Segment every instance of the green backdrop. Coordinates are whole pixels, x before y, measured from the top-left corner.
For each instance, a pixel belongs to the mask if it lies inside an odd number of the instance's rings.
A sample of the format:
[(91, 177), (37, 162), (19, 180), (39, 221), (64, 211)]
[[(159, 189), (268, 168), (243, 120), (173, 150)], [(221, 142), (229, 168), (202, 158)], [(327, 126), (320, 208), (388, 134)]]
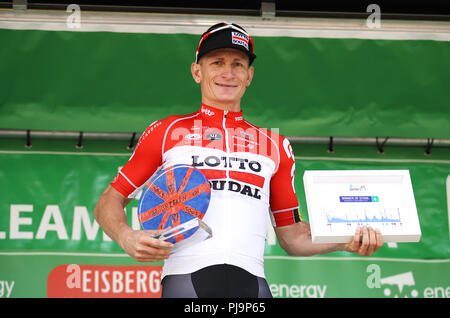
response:
[[(309, 136), (386, 136), (432, 138), (450, 138), (450, 116), (441, 116), (449, 112), (450, 42), (415, 40), (403, 41), (391, 40), (294, 38), (288, 37), (255, 37), (255, 78), (243, 101), (243, 109), (249, 121), (259, 126), (268, 128), (281, 127), (286, 135)], [(196, 111), (200, 105), (200, 92), (189, 71), (200, 36), (181, 34), (140, 34), (97, 32), (0, 30), (1, 47), (0, 52), (0, 127), (7, 128), (88, 131), (143, 131), (151, 123), (170, 114), (187, 114)]]
[[(265, 128), (278, 128), (283, 135), (316, 136), (380, 136), (450, 138), (449, 82), (450, 46), (449, 42), (269, 37), (255, 37), (256, 60), (255, 78), (243, 101), (244, 116), (251, 122)], [(0, 30), (0, 128), (24, 129), (141, 132), (152, 122), (172, 114), (186, 114), (198, 110), (201, 92), (191, 78), (189, 68), (199, 36), (180, 34), (128, 34), (122, 33)], [(75, 149), (76, 140), (56, 140), (34, 139), (31, 150), (24, 147), (24, 139), (0, 139), (0, 293), (0, 297), (44, 297), (52, 295), (71, 296), (69, 263), (81, 266), (82, 285), (77, 296), (103, 296), (100, 284), (108, 282), (118, 296), (139, 296), (132, 292), (139, 286), (140, 265), (122, 252), (118, 245), (104, 236), (94, 221), (93, 208), (101, 193), (130, 155), (126, 142), (85, 140), (83, 149)], [(293, 145), (297, 166), (295, 183), (303, 217), (309, 220), (302, 182), (303, 172), (308, 169), (409, 169), (423, 234), (420, 243), (385, 244), (374, 256), (368, 258), (342, 252), (307, 258), (287, 256), (269, 230), (265, 253), (266, 275), (274, 297), (450, 297), (450, 266), (448, 194), (446, 183), (450, 174), (450, 149), (432, 148), (432, 156), (425, 156), (423, 148), (386, 147), (384, 155), (377, 154), (375, 147), (352, 147), (336, 146), (335, 153), (327, 153), (324, 145)], [(126, 209), (130, 224), (136, 226), (132, 216), (138, 202), (134, 200)], [(55, 279), (67, 282), (64, 287), (54, 285)], [(146, 296), (158, 296), (161, 291), (156, 290)]]

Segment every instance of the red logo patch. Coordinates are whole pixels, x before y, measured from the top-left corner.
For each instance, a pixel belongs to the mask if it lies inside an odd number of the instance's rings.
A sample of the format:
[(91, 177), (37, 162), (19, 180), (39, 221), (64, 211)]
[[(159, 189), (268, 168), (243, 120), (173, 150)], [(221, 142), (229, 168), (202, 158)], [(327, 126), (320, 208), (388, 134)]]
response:
[(47, 297), (52, 298), (111, 298), (115, 297), (126, 298), (161, 298), (161, 276), (162, 266), (118, 266), (96, 265), (84, 265), (70, 264), (68, 265), (60, 265), (52, 269), (47, 279)]

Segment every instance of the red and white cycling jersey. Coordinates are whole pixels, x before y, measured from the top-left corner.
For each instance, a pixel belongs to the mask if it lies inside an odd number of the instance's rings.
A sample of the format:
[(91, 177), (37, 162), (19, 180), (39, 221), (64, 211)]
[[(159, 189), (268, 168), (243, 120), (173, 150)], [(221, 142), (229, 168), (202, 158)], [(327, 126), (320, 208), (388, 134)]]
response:
[(203, 242), (176, 251), (166, 260), (163, 269), (163, 275), (190, 273), (210, 265), (221, 264), (231, 264), (240, 267), (257, 276), (265, 277), (263, 259), (269, 214), (273, 226), (285, 226), (301, 221), (298, 202), (294, 187), (295, 160), (289, 141), (284, 137), (272, 131), (254, 126), (243, 119), (243, 113), (226, 111), (202, 104), (200, 110), (190, 115), (178, 116), (171, 116), (150, 125), (141, 137), (132, 156), (110, 184), (126, 197), (134, 197), (159, 168), (166, 168), (176, 164), (184, 164), (191, 165), (202, 171), (211, 184), (211, 198), (208, 210), (203, 220), (210, 226), (213, 232), (213, 237)]

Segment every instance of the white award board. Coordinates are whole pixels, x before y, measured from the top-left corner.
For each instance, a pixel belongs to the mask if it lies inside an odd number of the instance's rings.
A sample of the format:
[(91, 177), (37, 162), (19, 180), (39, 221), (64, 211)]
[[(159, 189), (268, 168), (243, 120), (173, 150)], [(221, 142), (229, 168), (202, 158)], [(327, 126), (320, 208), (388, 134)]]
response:
[(312, 243), (348, 243), (354, 235), (358, 226), (369, 226), (382, 232), (384, 242), (419, 242), (421, 235), (420, 226), (409, 171), (405, 170), (316, 170), (312, 171), (305, 171), (303, 178), (312, 237)]

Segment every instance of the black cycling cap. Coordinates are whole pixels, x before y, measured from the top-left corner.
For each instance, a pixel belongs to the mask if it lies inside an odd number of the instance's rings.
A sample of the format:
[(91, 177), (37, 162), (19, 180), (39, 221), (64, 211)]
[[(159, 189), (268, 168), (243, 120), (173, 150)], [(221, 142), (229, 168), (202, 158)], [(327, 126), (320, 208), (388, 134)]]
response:
[(195, 62), (197, 63), (203, 55), (213, 50), (223, 48), (232, 48), (240, 50), (247, 54), (249, 58), (250, 66), (256, 57), (257, 56), (253, 53), (254, 49), (253, 41), (250, 35), (241, 27), (235, 24), (222, 22), (211, 26), (206, 32), (202, 34), (196, 53), (196, 58)]

